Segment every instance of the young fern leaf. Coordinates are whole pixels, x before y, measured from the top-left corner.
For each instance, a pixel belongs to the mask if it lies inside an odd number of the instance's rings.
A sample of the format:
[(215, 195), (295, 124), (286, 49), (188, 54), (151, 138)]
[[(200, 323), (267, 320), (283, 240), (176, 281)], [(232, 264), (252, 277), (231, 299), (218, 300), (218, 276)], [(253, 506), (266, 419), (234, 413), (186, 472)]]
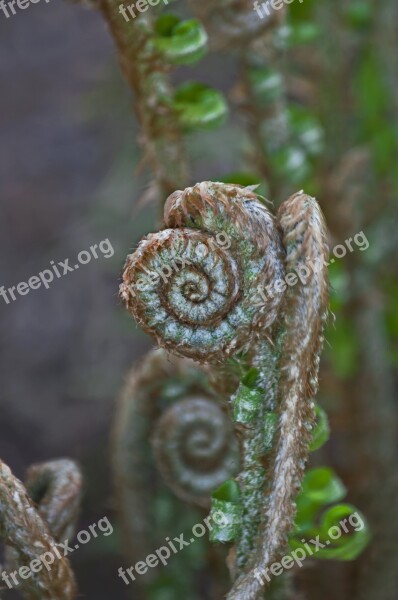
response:
[(127, 257), (120, 292), (122, 299), (139, 324), (156, 339), (159, 345), (177, 354), (189, 357), (204, 363), (220, 363), (240, 350), (248, 349), (253, 340), (261, 339), (261, 333), (275, 321), (283, 295), (280, 291), (266, 304), (260, 308), (254, 306), (253, 299), (258, 286), (267, 286), (284, 275), (283, 252), (280, 236), (273, 216), (258, 199), (252, 190), (221, 183), (204, 182), (182, 191), (177, 191), (168, 198), (164, 211), (166, 229), (148, 236), (141, 241), (135, 253)]
[(189, 360), (173, 357), (163, 350), (159, 349), (148, 354), (140, 366), (132, 369), (127, 381), (120, 400), (113, 437), (113, 465), (119, 510), (123, 525), (122, 534), (128, 556), (135, 562), (158, 545), (153, 502), (149, 501), (148, 494), (154, 499), (160, 490), (156, 470), (160, 472), (163, 480), (179, 499), (194, 505), (209, 507), (211, 492), (228, 478), (234, 476), (239, 468), (239, 450), (230, 419), (218, 402), (208, 383), (208, 374)]
[[(228, 597), (241, 600), (254, 599), (263, 591), (254, 573), (275, 560), (286, 547), (287, 537), (294, 524), (295, 498), (299, 491), (311, 440), (311, 430), (315, 422), (314, 401), (327, 302), (326, 260), (327, 256), (326, 231), (322, 215), (315, 200), (300, 191), (282, 205), (276, 219), (259, 200), (251, 188), (219, 183), (204, 182), (169, 196), (165, 206), (165, 229), (142, 240), (134, 254), (127, 257), (120, 293), (127, 307), (141, 326), (156, 339), (159, 345), (176, 353), (216, 367), (232, 357), (246, 356), (258, 373), (250, 403), (241, 385), (234, 398), (241, 406), (234, 414), (242, 421), (241, 444), (243, 469), (237, 479), (241, 489), (243, 508), (243, 525), (238, 547), (235, 584)], [(261, 288), (272, 288), (272, 294), (258, 302), (258, 293)], [(273, 458), (264, 470), (264, 458), (270, 450), (273, 445)], [(251, 416), (241, 412), (242, 397)], [(270, 415), (275, 409), (278, 414), (278, 426)], [(254, 385), (248, 376), (243, 383)]]
[(174, 403), (160, 418), (153, 433), (153, 446), (157, 465), (164, 479), (177, 496), (183, 500), (209, 508), (211, 492), (237, 471), (239, 466), (239, 446), (233, 431), (232, 424), (225, 413), (215, 401), (202, 396), (192, 396)]
[(18, 568), (22, 566), (29, 567), (32, 560), (36, 560), (45, 553), (49, 553), (55, 557), (50, 571), (43, 567), (40, 571), (31, 571), (31, 577), (20, 584), (20, 588), (23, 595), (27, 600), (73, 600), (76, 596), (77, 591), (74, 576), (67, 559), (60, 554), (60, 558), (56, 558), (58, 550), (54, 551), (57, 541), (51, 534), (49, 527), (34, 506), (23, 485), (18, 479), (14, 477), (10, 470), (4, 463), (0, 461), (0, 534), (10, 548), (9, 561)]
[(155, 46), (163, 56), (173, 64), (190, 64), (202, 58), (206, 52), (207, 46), (207, 34), (199, 21), (192, 19), (188, 21), (182, 21), (176, 16), (171, 14), (161, 15), (156, 22), (155, 27), (156, 35), (154, 39)]
[(48, 525), (53, 536), (58, 542), (73, 538), (79, 513), (81, 501), (83, 480), (81, 472), (78, 466), (74, 461), (67, 459), (60, 459), (30, 466), (27, 472), (25, 486), (30, 497), (36, 506), (40, 515)]
[[(290, 549), (304, 548), (305, 541), (317, 538), (326, 543), (323, 548), (317, 550), (316, 559), (355, 560), (368, 544), (371, 536), (365, 517), (351, 504), (344, 503), (334, 504), (344, 498), (346, 494), (346, 489), (344, 485), (331, 469), (326, 467), (319, 467), (308, 470), (304, 478), (302, 488), (297, 498), (297, 512), (294, 530), (289, 537), (289, 543)], [(337, 528), (341, 535), (336, 538), (335, 532), (331, 540), (330, 533), (330, 528)]]

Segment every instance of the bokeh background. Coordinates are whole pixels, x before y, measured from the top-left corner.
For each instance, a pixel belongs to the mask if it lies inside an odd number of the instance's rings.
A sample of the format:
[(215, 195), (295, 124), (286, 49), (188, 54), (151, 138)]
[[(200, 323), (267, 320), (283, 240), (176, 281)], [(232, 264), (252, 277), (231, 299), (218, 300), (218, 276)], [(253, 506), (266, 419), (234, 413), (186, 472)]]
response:
[[(120, 77), (110, 38), (100, 17), (94, 12), (57, 0), (48, 4), (37, 4), (7, 20), (0, 16), (0, 120), (1, 284), (7, 288), (36, 274), (51, 262), (77, 257), (78, 252), (108, 237), (115, 251), (113, 258), (94, 260), (85, 267), (58, 280), (48, 289), (40, 289), (7, 305), (1, 304), (1, 412), (0, 456), (21, 479), (29, 463), (65, 456), (76, 458), (82, 465), (85, 478), (84, 505), (80, 522), (82, 528), (106, 515), (114, 522), (109, 466), (108, 436), (113, 414), (113, 400), (132, 361), (150, 345), (146, 339), (131, 336), (132, 322), (127, 322), (117, 299), (118, 278), (124, 256), (133, 243), (132, 222), (136, 227), (135, 204), (141, 183), (134, 179), (134, 163), (137, 155), (135, 126), (129, 108), (129, 94)], [(116, 548), (103, 547), (102, 543), (114, 544), (115, 535), (98, 539), (79, 551), (73, 559), (83, 597), (109, 598), (113, 594), (123, 599), (125, 591), (116, 574), (121, 562)], [(150, 225), (151, 217), (140, 215), (139, 222), (142, 230)]]
[[(123, 561), (118, 536), (109, 463), (109, 435), (114, 414), (114, 403), (132, 363), (153, 345), (135, 326), (117, 298), (118, 280), (124, 258), (144, 232), (153, 230), (158, 216), (155, 207), (144, 199), (150, 181), (147, 173), (137, 170), (140, 152), (130, 93), (120, 74), (112, 42), (101, 17), (94, 11), (58, 0), (43, 1), (7, 19), (0, 13), (0, 284), (8, 288), (47, 268), (51, 260), (62, 262), (108, 237), (116, 253), (110, 259), (100, 258), (54, 282), (49, 289), (37, 289), (7, 305), (0, 297), (0, 456), (21, 479), (30, 463), (66, 456), (79, 460), (86, 480), (80, 529), (107, 515), (115, 526), (115, 535), (92, 542), (72, 556), (82, 598), (134, 598), (116, 574)], [(351, 598), (347, 582), (372, 568), (378, 581), (387, 577), (389, 584), (376, 600), (393, 600), (388, 590), (398, 586), (398, 575), (390, 566), (398, 561), (397, 454), (397, 369), (398, 361), (397, 206), (398, 68), (395, 72), (398, 36), (388, 28), (398, 12), (391, 1), (373, 15), (368, 44), (354, 61), (342, 51), (338, 36), (329, 56), (337, 71), (334, 83), (320, 79), (319, 105), (326, 95), (329, 103), (329, 118), (324, 119), (329, 164), (341, 157), (340, 169), (322, 202), (331, 226), (331, 242), (338, 243), (363, 228), (372, 244), (365, 261), (358, 253), (339, 264), (332, 276), (332, 307), (337, 319), (330, 329), (322, 371), (320, 400), (331, 417), (332, 439), (315, 463), (332, 465), (349, 488), (349, 497), (369, 519), (376, 540), (358, 564), (342, 565), (333, 562), (300, 575), (312, 598)], [(238, 123), (232, 118), (216, 135), (206, 132), (189, 139), (190, 152), (196, 160), (195, 180), (216, 178), (236, 168), (233, 149), (240, 141)], [(236, 75), (234, 62), (226, 55), (208, 57), (195, 69), (198, 79), (228, 91)], [(362, 151), (371, 153), (376, 175), (369, 184), (371, 194), (361, 206), (358, 180), (367, 181), (369, 163), (361, 161)], [(333, 99), (347, 92), (347, 112), (340, 103), (332, 120)], [(331, 27), (342, 3), (330, 3)], [(359, 14), (352, 38), (363, 33)], [(182, 68), (176, 79), (184, 80), (186, 73)], [(325, 160), (324, 178), (330, 177)], [(376, 11), (372, 2), (361, 3)]]

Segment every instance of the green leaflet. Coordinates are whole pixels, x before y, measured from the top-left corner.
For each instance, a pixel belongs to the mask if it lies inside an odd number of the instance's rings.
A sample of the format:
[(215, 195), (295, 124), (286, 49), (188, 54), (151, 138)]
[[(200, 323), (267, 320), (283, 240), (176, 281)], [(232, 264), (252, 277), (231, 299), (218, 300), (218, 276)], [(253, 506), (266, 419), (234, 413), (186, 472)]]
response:
[(312, 468), (306, 473), (303, 482), (301, 491), (296, 500), (297, 509), (296, 522), (296, 528), (299, 532), (304, 531), (309, 527), (312, 527), (319, 511), (320, 507), (342, 500), (346, 494), (346, 489), (341, 481), (335, 474), (333, 470), (327, 467)]
[[(246, 425), (248, 425), (255, 419), (264, 400), (264, 391), (256, 385), (259, 377), (259, 372), (257, 368), (251, 368), (242, 378), (236, 394), (233, 398), (233, 417), (234, 421)], [(272, 448), (272, 444), (277, 424), (278, 418), (277, 414), (272, 411), (266, 411), (264, 415), (264, 426), (262, 444), (262, 451), (265, 455)]]
[(201, 59), (204, 55), (206, 51), (208, 38), (206, 32), (200, 22), (194, 19), (183, 21), (175, 15), (171, 14), (164, 14), (157, 19), (155, 26), (156, 35), (154, 38), (154, 43), (157, 50), (161, 52), (168, 61), (174, 64), (191, 64)]
[(327, 508), (319, 520), (319, 515), (326, 506), (339, 501), (346, 495), (346, 489), (341, 481), (330, 468), (320, 467), (308, 471), (305, 475), (301, 491), (296, 501), (297, 509), (295, 528), (289, 540), (289, 545), (292, 550), (299, 548), (306, 550), (304, 542), (310, 543), (310, 539), (319, 539), (325, 546), (314, 553), (313, 558), (353, 560), (363, 551), (370, 539), (369, 529), (364, 517), (354, 506), (344, 503)]
[(273, 69), (262, 67), (253, 67), (249, 72), (249, 76), (252, 88), (256, 97), (259, 102), (273, 102), (282, 98), (284, 94), (283, 81), (281, 74)]
[(243, 376), (241, 381), (243, 385), (244, 385), (250, 388), (255, 388), (256, 385), (259, 378), (259, 370), (254, 367), (249, 369), (245, 375)]
[[(258, 414), (260, 408), (264, 400), (264, 391), (256, 386), (259, 375), (258, 368), (251, 368), (242, 379), (237, 392), (233, 399), (233, 417), (234, 421), (246, 425), (250, 424)], [(262, 450), (265, 455), (271, 449), (272, 443), (278, 420), (277, 414), (272, 411), (266, 411), (264, 418), (264, 430), (262, 444)]]
[(246, 187), (254, 185), (258, 185), (256, 192), (259, 200), (264, 201), (266, 196), (269, 194), (269, 189), (266, 182), (262, 181), (260, 176), (258, 174), (249, 172), (241, 171), (236, 171), (223, 176), (218, 178), (221, 182), (241, 185), (244, 187)]
[(272, 162), (273, 166), (280, 177), (286, 177), (292, 183), (296, 184), (304, 181), (310, 174), (311, 167), (307, 157), (307, 153), (301, 146), (297, 145), (296, 146), (289, 144), (276, 152), (272, 158)]
[(330, 436), (330, 428), (328, 418), (326, 412), (318, 404), (315, 409), (316, 413), (316, 417), (317, 421), (312, 434), (312, 441), (310, 445), (310, 450), (315, 451), (322, 447), (328, 440)]
[(363, 29), (368, 28), (372, 21), (373, 13), (372, 15), (373, 7), (369, 3), (362, 0), (357, 0), (350, 3), (350, 5), (344, 8), (344, 16), (347, 24), (352, 27), (359, 30)]
[(188, 82), (177, 89), (174, 95), (172, 103), (179, 116), (181, 124), (188, 130), (199, 129), (208, 129), (216, 127), (222, 124), (226, 118), (228, 111), (228, 106), (222, 94), (216, 90), (204, 84), (193, 82)]
[(294, 28), (290, 28), (287, 41), (287, 46), (290, 48), (296, 46), (310, 44), (314, 42), (318, 39), (321, 34), (321, 30), (318, 24), (311, 22), (300, 22), (295, 25)]
[(232, 541), (238, 538), (240, 534), (242, 515), (242, 508), (240, 500), (240, 492), (238, 484), (235, 480), (231, 479), (223, 483), (212, 495), (212, 499), (210, 516), (212, 525), (210, 533), (210, 540), (213, 542), (219, 542), (223, 543)]
[(323, 151), (324, 147), (323, 131), (317, 119), (313, 116), (309, 110), (295, 105), (289, 108), (289, 118), (293, 134), (300, 144), (310, 157), (314, 157), (318, 155)]
[(271, 450), (276, 429), (278, 421), (278, 416), (275, 412), (271, 411), (267, 411), (264, 418), (265, 419), (264, 426), (263, 450), (264, 454), (265, 454)]
[(248, 424), (255, 418), (257, 414), (264, 396), (263, 392), (257, 389), (249, 387), (241, 383), (234, 398), (233, 415), (234, 420), (239, 423)]
[(348, 561), (356, 559), (367, 546), (371, 538), (369, 528), (364, 516), (353, 505), (347, 504), (339, 504), (325, 511), (322, 517), (319, 525), (306, 531), (305, 536), (299, 539), (295, 537), (290, 538), (289, 543), (291, 550), (301, 548), (306, 549), (301, 539), (311, 540), (317, 538), (325, 547), (316, 551), (312, 558), (342, 560)]

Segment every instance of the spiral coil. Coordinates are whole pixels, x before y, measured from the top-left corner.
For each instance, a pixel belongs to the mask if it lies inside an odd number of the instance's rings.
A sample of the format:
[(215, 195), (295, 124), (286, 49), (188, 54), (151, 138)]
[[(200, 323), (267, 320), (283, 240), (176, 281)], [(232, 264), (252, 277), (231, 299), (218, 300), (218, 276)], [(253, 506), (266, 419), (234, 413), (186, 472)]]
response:
[[(323, 341), (323, 328), (327, 314), (327, 247), (325, 222), (316, 200), (302, 192), (295, 194), (281, 205), (276, 216), (272, 215), (251, 187), (209, 182), (204, 182), (170, 195), (164, 209), (165, 229), (142, 240), (135, 252), (127, 257), (120, 292), (127, 308), (144, 330), (153, 336), (159, 345), (174, 353), (211, 365), (215, 374), (235, 360), (240, 370), (251, 366), (257, 374), (255, 389), (247, 388), (245, 379), (231, 398), (229, 406), (231, 419), (236, 420), (240, 438), (242, 470), (236, 478), (240, 489), (242, 518), (238, 543), (230, 565), (235, 582), (227, 600), (255, 600), (261, 595), (261, 585), (254, 574), (276, 560), (294, 523), (295, 501), (303, 475), (315, 419), (313, 398), (317, 391), (319, 362)], [(176, 486), (175, 479), (184, 464), (172, 454), (176, 449), (187, 450), (183, 437), (179, 438), (176, 430), (178, 419), (186, 426), (190, 420), (188, 404), (181, 404), (166, 417), (154, 437), (154, 447), (165, 478), (177, 494), (184, 496), (190, 486), (189, 479)]]
[[(151, 234), (140, 242), (136, 251), (127, 258), (120, 293), (128, 309), (140, 325), (155, 338), (159, 345), (178, 354), (204, 362), (219, 362), (248, 345), (259, 331), (270, 326), (276, 318), (283, 293), (277, 290), (268, 303), (258, 308), (252, 301), (259, 287), (265, 287), (284, 275), (283, 259), (284, 252), (274, 218), (250, 188), (209, 182), (205, 182), (170, 195), (165, 207), (165, 229), (156, 234)], [(227, 243), (221, 244), (221, 237)]]
[(237, 472), (239, 464), (239, 447), (229, 418), (214, 401), (200, 396), (179, 401), (163, 414), (156, 426), (153, 438), (153, 445), (158, 467), (167, 483), (178, 497), (209, 508), (211, 493), (228, 478)]

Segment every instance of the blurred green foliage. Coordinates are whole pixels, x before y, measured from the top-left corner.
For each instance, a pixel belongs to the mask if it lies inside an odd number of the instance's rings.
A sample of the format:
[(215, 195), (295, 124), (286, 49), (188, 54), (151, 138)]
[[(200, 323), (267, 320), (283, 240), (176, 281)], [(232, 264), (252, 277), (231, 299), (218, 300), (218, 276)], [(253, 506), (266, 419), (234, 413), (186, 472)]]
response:
[(306, 551), (306, 545), (311, 545), (311, 540), (319, 540), (323, 546), (318, 549), (312, 548), (314, 552), (313, 558), (321, 559), (354, 560), (362, 552), (369, 542), (370, 538), (369, 528), (365, 518), (354, 506), (344, 503), (330, 505), (343, 499), (346, 494), (346, 489), (338, 477), (334, 474), (333, 470), (326, 467), (322, 467), (309, 470), (305, 475), (301, 492), (296, 500), (297, 508), (296, 523), (295, 530), (289, 540), (290, 549), (294, 550), (301, 548)]

